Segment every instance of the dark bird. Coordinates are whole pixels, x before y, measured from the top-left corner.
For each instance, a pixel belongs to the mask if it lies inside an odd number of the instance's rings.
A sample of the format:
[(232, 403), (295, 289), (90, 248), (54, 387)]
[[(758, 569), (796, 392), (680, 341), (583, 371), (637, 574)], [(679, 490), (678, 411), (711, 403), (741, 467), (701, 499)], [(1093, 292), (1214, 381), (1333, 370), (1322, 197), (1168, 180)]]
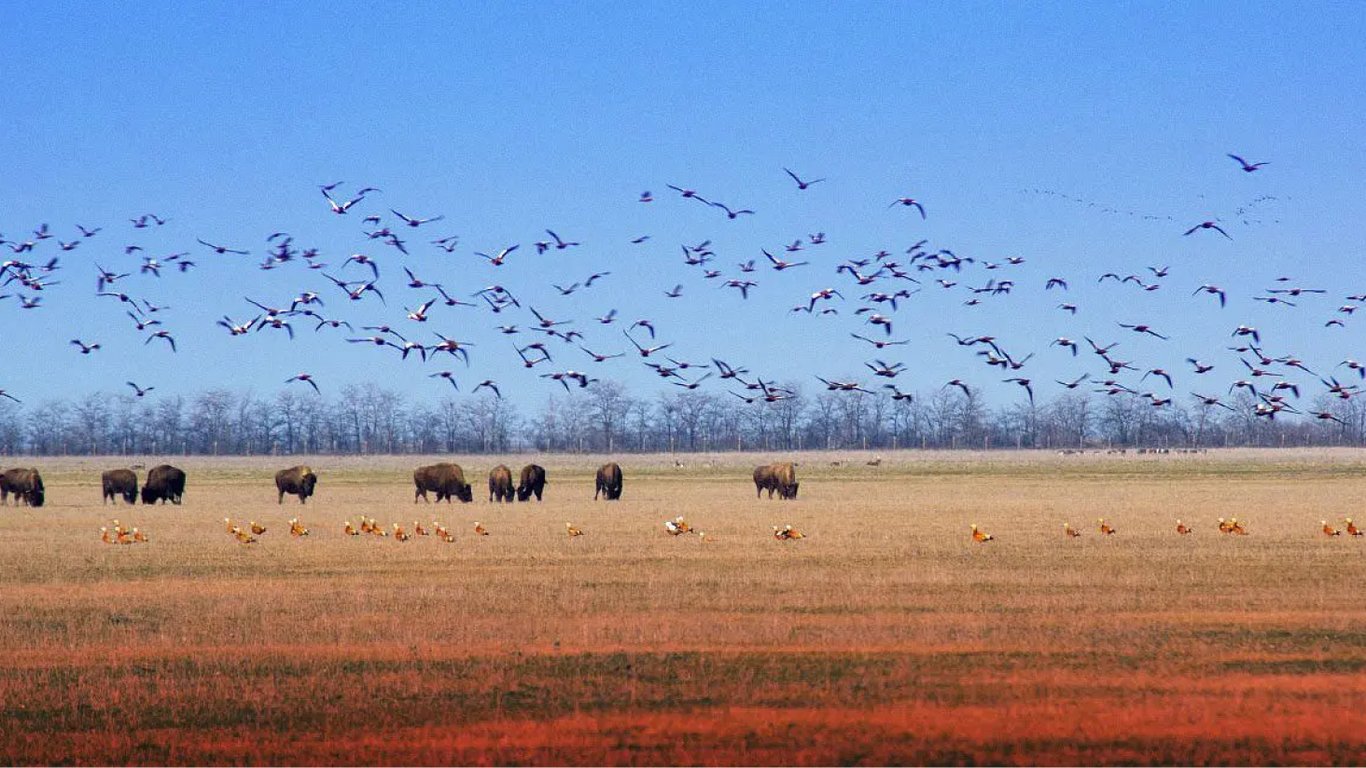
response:
[(806, 265), (810, 263), (805, 261), (799, 262), (788, 262), (774, 256), (766, 250), (762, 249), (760, 250), (771, 263), (775, 271), (782, 271), (789, 268)]
[(363, 266), (367, 266), (372, 270), (372, 274), (375, 279), (378, 279), (379, 273), (377, 262), (372, 258), (364, 254), (352, 254), (352, 255), (342, 263), (344, 268), (351, 263), (357, 263)]
[(806, 190), (811, 185), (827, 180), (824, 178), (819, 178), (808, 181), (804, 181), (793, 172), (786, 168), (782, 168), (788, 176), (789, 175), (796, 184), (799, 190)]
[(392, 213), (400, 218), (410, 227), (415, 228), (427, 223), (435, 222), (444, 219), (444, 215), (440, 215), (428, 218), (421, 218), (411, 217), (391, 208)]
[(125, 383), (134, 390), (135, 396), (140, 398), (145, 396), (146, 394), (155, 389), (155, 387), (150, 387), (142, 388), (130, 381)]
[(1158, 333), (1149, 326), (1145, 324), (1133, 324), (1117, 323), (1120, 327), (1132, 330), (1138, 333), (1147, 334), (1163, 340), (1168, 340), (1168, 337)]
[(694, 190), (682, 188), (668, 183), (666, 186), (680, 193), (683, 198), (688, 198), (695, 199), (705, 204), (710, 205), (710, 201), (703, 198)]
[(1240, 166), (1242, 171), (1250, 173), (1255, 171), (1268, 164), (1269, 160), (1255, 163), (1249, 163), (1243, 158), (1237, 155), (1231, 153), (1226, 156), (1237, 162)]
[(903, 197), (895, 200), (887, 207), (894, 207), (899, 204), (906, 207), (914, 207), (920, 212), (922, 219), (926, 218), (925, 210), (920, 202), (915, 199), (907, 197)]
[(1006, 383), (1015, 383), (1025, 389), (1028, 395), (1029, 401), (1033, 407), (1034, 403), (1034, 395), (1033, 393), (1030, 379), (1018, 377), (1014, 377), (1003, 380)]
[(456, 391), (459, 391), (455, 376), (453, 372), (447, 370), (434, 373), (427, 376), (430, 378), (442, 378), (448, 381)]
[(226, 246), (216, 245), (197, 238), (197, 242), (211, 249), (220, 256), (229, 253), (241, 255), (249, 255), (249, 251), (230, 248)]
[(727, 215), (729, 219), (733, 220), (744, 214), (754, 215), (755, 211), (748, 209), (733, 210), (723, 203), (717, 202), (713, 202), (711, 205), (722, 209)]
[(1200, 401), (1203, 405), (1220, 407), (1233, 412), (1235, 409), (1224, 403), (1219, 398), (1212, 396), (1207, 396), (1192, 392), (1190, 395)]
[(1073, 381), (1067, 382), (1059, 380), (1055, 380), (1057, 383), (1070, 390), (1075, 389), (1083, 382), (1089, 379), (1089, 374), (1083, 373), (1082, 375)]
[(82, 355), (87, 355), (94, 351), (98, 350), (102, 347), (99, 343), (89, 344), (84, 343), (78, 339), (74, 339), (69, 343), (78, 347)]
[(154, 331), (145, 341), (144, 345), (150, 344), (155, 339), (163, 339), (168, 342), (173, 352), (177, 351), (175, 340), (170, 334), (170, 332), (165, 330)]
[(1211, 229), (1217, 231), (1232, 242), (1231, 236), (1213, 221), (1204, 221), (1192, 227), (1183, 233), (1184, 236), (1188, 236), (1198, 230), (1205, 229)]
[[(567, 248), (582, 245), (579, 242), (565, 241), (553, 231), (547, 229), (546, 232), (555, 240), (553, 247), (559, 250), (563, 250)], [(543, 253), (545, 249), (541, 249)]]
[(868, 338), (856, 333), (850, 333), (851, 337), (871, 344), (877, 349), (882, 349), (889, 346), (904, 345), (908, 344), (908, 340), (878, 340)]

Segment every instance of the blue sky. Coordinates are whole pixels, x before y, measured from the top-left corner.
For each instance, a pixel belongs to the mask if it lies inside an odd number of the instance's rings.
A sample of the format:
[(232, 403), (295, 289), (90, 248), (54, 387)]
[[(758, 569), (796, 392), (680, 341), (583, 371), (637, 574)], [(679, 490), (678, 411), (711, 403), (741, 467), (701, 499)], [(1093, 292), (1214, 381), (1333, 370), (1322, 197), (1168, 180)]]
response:
[[(467, 388), (490, 377), (517, 403), (537, 403), (559, 386), (522, 370), (501, 323), (528, 325), (529, 314), (437, 307), (424, 328), (403, 317), (431, 293), (403, 288), (401, 266), (464, 295), (497, 281), (549, 316), (573, 319), (595, 352), (625, 351), (622, 327), (590, 320), (614, 307), (626, 321), (648, 316), (681, 359), (725, 358), (772, 379), (861, 378), (873, 356), (907, 363), (902, 389), (930, 389), (959, 376), (1004, 403), (1020, 393), (944, 334), (995, 334), (1014, 356), (1037, 353), (1022, 373), (1042, 382), (1097, 371), (1097, 359), (1046, 346), (1057, 335), (1123, 342), (1117, 356), (1179, 372), (1190, 355), (1219, 365), (1209, 378), (1180, 374), (1175, 391), (1223, 390), (1244, 371), (1226, 347), (1233, 326), (1257, 325), (1270, 355), (1294, 353), (1321, 370), (1365, 351), (1358, 322), (1324, 330), (1344, 295), (1366, 291), (1360, 259), (1366, 82), (1366, 5), (1205, 4), (1177, 9), (1151, 4), (784, 4), (565, 4), (261, 6), (148, 4), (135, 8), (80, 3), (8, 10), (0, 35), (8, 54), (0, 129), (7, 183), (0, 187), (0, 234), (21, 242), (42, 221), (68, 240), (78, 224), (105, 228), (69, 254), (42, 240), (33, 257), (63, 256), (41, 310), (0, 299), (6, 329), (35, 353), (0, 374), (0, 387), (28, 400), (121, 389), (128, 378), (168, 394), (219, 386), (273, 393), (298, 371), (312, 372), (326, 392), (367, 380), (433, 400), (449, 387), (425, 374), (449, 367)], [(897, 255), (917, 240), (989, 262), (1021, 255), (1026, 263), (994, 272), (918, 273), (925, 285), (895, 313), (896, 354), (873, 355), (848, 332), (879, 333), (854, 315), (860, 291), (835, 265), (885, 249)], [(473, 341), (472, 362), (411, 363), (303, 325), (295, 342), (268, 330), (233, 339), (213, 321), (256, 315), (242, 297), (280, 305), (304, 289), (323, 294), (327, 315)], [(157, 257), (188, 249), (199, 267), (186, 274), (130, 277), (117, 288), (161, 304), (181, 352), (145, 345), (116, 301), (94, 298), (95, 264), (136, 273), (130, 243)], [(379, 260), (387, 303), (349, 301), (320, 275), (293, 264), (264, 273), (265, 236), (280, 229), (321, 252), (333, 275), (357, 251)], [(800, 252), (814, 265), (779, 273), (761, 269), (748, 302), (681, 264), (680, 244), (711, 240), (725, 277), (741, 277), (735, 265), (821, 230), (829, 242)], [(636, 356), (599, 365), (553, 340), (554, 369), (575, 368), (649, 392), (661, 384)], [(410, 258), (363, 237), (360, 217), (392, 209), (446, 220), (408, 231)], [(317, 185), (339, 181), (382, 188), (345, 217), (331, 215)], [(1251, 302), (1279, 276), (1331, 292), (1291, 308)], [(847, 296), (835, 318), (790, 314), (812, 291), (832, 286)], [(758, 213), (735, 221), (666, 189), (669, 182)], [(1106, 271), (1151, 277), (1146, 266), (1170, 266), (1161, 290), (1095, 282)], [(995, 277), (1017, 282), (1013, 293), (965, 308), (963, 289)], [(547, 227), (584, 246), (537, 256), (532, 245)], [(548, 286), (611, 271), (588, 291), (561, 298)], [(515, 243), (522, 248), (497, 269), (472, 254)], [(1139, 339), (1115, 322), (1148, 322), (1173, 340)], [(128, 219), (152, 211), (171, 220), (159, 230), (133, 230)], [(1190, 292), (1209, 281), (1229, 290), (1229, 308)], [(1181, 231), (1216, 216), (1235, 239)], [(212, 255), (195, 238), (251, 249), (251, 257)], [(1225, 152), (1271, 162), (1257, 173), (1242, 173)], [(903, 195), (924, 201), (928, 219), (888, 202)], [(781, 170), (829, 180), (799, 192)], [(76, 337), (104, 345), (86, 358), (65, 343)], [(461, 245), (448, 255), (426, 241), (455, 233)], [(1042, 288), (1050, 275), (1071, 281), (1066, 297)], [(1055, 308), (1063, 299), (1081, 306), (1075, 318)], [(950, 291), (932, 283), (937, 276), (961, 282)], [(662, 293), (682, 283), (680, 300)]]

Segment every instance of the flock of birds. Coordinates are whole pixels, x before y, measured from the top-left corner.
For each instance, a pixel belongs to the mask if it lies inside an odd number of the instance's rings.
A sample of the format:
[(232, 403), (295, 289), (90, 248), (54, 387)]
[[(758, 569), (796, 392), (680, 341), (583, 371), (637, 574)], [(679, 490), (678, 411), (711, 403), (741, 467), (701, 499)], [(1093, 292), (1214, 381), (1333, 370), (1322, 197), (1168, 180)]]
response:
[[(416, 537), (433, 537), (448, 544), (458, 541), (449, 528), (434, 518), (428, 525), (414, 519), (410, 530), (397, 521), (386, 527), (375, 519), (361, 514), (358, 526), (349, 519), (343, 522), (343, 533), (350, 537), (370, 536), (407, 542)], [(115, 518), (108, 526), (100, 528), (101, 542), (108, 544), (148, 543), (149, 539), (138, 527), (126, 528)], [(224, 517), (224, 529), (243, 545), (256, 544), (269, 528), (253, 520), (245, 528)], [(664, 531), (672, 538), (694, 533), (701, 541), (716, 541), (704, 531), (696, 529), (681, 515), (663, 522)], [(1341, 529), (1326, 520), (1319, 521), (1323, 536), (1334, 537), (1346, 534), (1352, 537), (1361, 537), (1366, 534), (1350, 517), (1343, 517)], [(1218, 533), (1243, 536), (1249, 535), (1245, 524), (1237, 518), (1218, 517), (1217, 524)], [(781, 541), (803, 540), (807, 536), (791, 524), (772, 526), (772, 538)], [(980, 543), (995, 541), (996, 537), (973, 523), (969, 525), (970, 540)], [(297, 539), (311, 535), (311, 531), (296, 518), (288, 520), (290, 536)], [(1119, 532), (1106, 518), (1100, 517), (1096, 523), (1099, 536), (1113, 536)], [(566, 534), (571, 539), (586, 535), (582, 526), (566, 521), (565, 526)], [(1084, 535), (1068, 521), (1062, 524), (1065, 539), (1077, 539)], [(1178, 518), (1173, 529), (1177, 535), (1190, 535), (1195, 529)], [(476, 537), (489, 536), (490, 532), (482, 522), (474, 521), (472, 531)]]
[[(1326, 520), (1320, 520), (1322, 534), (1329, 537), (1340, 536), (1345, 532), (1352, 537), (1361, 537), (1366, 533), (1356, 525), (1349, 516), (1341, 519), (1345, 527), (1340, 530)], [(1245, 524), (1236, 517), (1228, 518), (1218, 517), (1217, 522), (1218, 533), (1243, 536), (1249, 535)], [(976, 523), (970, 525), (970, 534), (973, 541), (983, 543), (995, 540), (995, 536), (982, 531)], [(1097, 530), (1101, 536), (1113, 536), (1118, 532), (1105, 517), (1097, 518)], [(1177, 518), (1174, 529), (1176, 534), (1185, 536), (1193, 533), (1194, 528)], [(1064, 536), (1069, 539), (1081, 538), (1082, 532), (1067, 522), (1063, 522)]]
[[(349, 537), (371, 536), (379, 538), (389, 538), (402, 543), (410, 541), (415, 537), (431, 536), (446, 543), (456, 543), (456, 537), (450, 529), (434, 517), (428, 525), (414, 519), (410, 530), (397, 521), (387, 527), (373, 518), (361, 514), (359, 525), (348, 519), (343, 524), (343, 533)], [(149, 537), (137, 527), (128, 528), (114, 518), (110, 524), (99, 529), (101, 541), (106, 544), (136, 544), (150, 542)], [(226, 516), (223, 520), (225, 532), (244, 545), (256, 544), (270, 528), (254, 520), (248, 522), (245, 528)], [(704, 531), (694, 529), (682, 515), (663, 522), (665, 530), (671, 537), (694, 533), (703, 541), (715, 541)], [(288, 520), (288, 533), (292, 538), (299, 539), (311, 535), (311, 530), (296, 517)], [(800, 539), (804, 536), (788, 524), (783, 528), (774, 525), (774, 537), (781, 539)], [(586, 535), (583, 528), (571, 522), (565, 522), (565, 530), (570, 539)], [(472, 528), (473, 535), (479, 537), (491, 535), (489, 530), (481, 521), (474, 521)]]
[[(620, 334), (593, 335), (560, 312), (518, 297), (548, 286), (509, 286), (497, 280), (475, 290), (459, 290), (404, 263), (394, 270), (423, 236), (423, 246), (454, 254), (461, 241), (457, 235), (427, 235), (444, 217), (371, 206), (378, 189), (367, 185), (343, 195), (343, 181), (319, 186), (325, 215), (359, 218), (369, 250), (330, 264), (318, 248), (302, 247), (287, 231), (269, 233), (259, 270), (272, 271), (298, 267), (326, 282), (301, 289), (292, 277), (287, 299), (241, 298), (240, 313), (224, 314), (216, 323), (232, 339), (276, 332), (292, 339), (302, 332), (339, 335), (338, 343), (371, 347), (400, 361), (459, 361), (471, 369), (474, 341), (432, 330), (439, 312), (459, 308), (484, 312), (503, 321), (491, 329), (511, 340), (507, 351), (521, 367), (566, 390), (589, 388), (600, 377), (562, 364), (569, 354), (595, 366), (630, 355), (668, 384), (694, 391), (710, 379), (746, 403), (782, 401), (795, 393), (771, 379), (709, 353), (704, 362), (681, 357), (651, 317), (624, 318), (611, 308), (587, 322), (594, 328), (621, 327)], [(910, 340), (895, 337), (898, 309), (922, 290), (962, 290), (965, 306), (976, 306), (1016, 290), (1020, 280), (1007, 275), (1027, 261), (1022, 255), (990, 260), (960, 255), (920, 240), (896, 255), (886, 249), (840, 262), (833, 270), (836, 283), (805, 292), (790, 312), (822, 317), (841, 315), (841, 303), (857, 298), (851, 337), (874, 357), (863, 365), (883, 384), (875, 390), (860, 379), (814, 376), (830, 392), (873, 394), (880, 390), (899, 403), (913, 398), (894, 381), (907, 372), (906, 363), (887, 359)], [(1189, 396), (1197, 406), (1235, 410), (1224, 398), (1242, 390), (1251, 395), (1255, 415), (1271, 419), (1282, 413), (1303, 414), (1324, 422), (1341, 422), (1334, 412), (1297, 407), (1303, 386), (1289, 376), (1311, 375), (1331, 397), (1346, 400), (1361, 394), (1366, 365), (1348, 357), (1328, 371), (1315, 371), (1291, 351), (1269, 352), (1257, 327), (1238, 323), (1228, 334), (1240, 374), (1226, 386), (1190, 388)], [(151, 282), (197, 269), (196, 252), (208, 257), (253, 257), (252, 249), (197, 236), (191, 249), (156, 257), (135, 242), (122, 245), (121, 265), (107, 269), (105, 255), (92, 260), (96, 300), (117, 303), (144, 345), (179, 351), (170, 307), (151, 301), (143, 290)], [(1099, 368), (1053, 382), (1066, 391), (1086, 386), (1103, 395), (1139, 398), (1157, 409), (1174, 405), (1179, 366), (1136, 361), (1117, 350), (1121, 343), (1092, 333), (1057, 337), (1046, 344), (1076, 358), (1085, 350), (1095, 355)], [(27, 238), (0, 238), (11, 254), (0, 265), (0, 302), (12, 301), (22, 311), (42, 311), (44, 296), (61, 282), (62, 258), (90, 243), (103, 229), (78, 225), (69, 240), (42, 223)], [(826, 233), (816, 232), (737, 263), (733, 273), (715, 264), (719, 258), (711, 239), (681, 246), (683, 266), (745, 300), (760, 287), (761, 272), (816, 271), (814, 252), (827, 246)], [(955, 343), (998, 374), (999, 382), (1015, 385), (1032, 406), (1041, 381), (1025, 369), (1037, 352), (1020, 353), (994, 334), (948, 334)], [(1290, 308), (1328, 291), (1280, 277), (1253, 301)], [(727, 221), (757, 215), (753, 209), (723, 203), (685, 186), (666, 185), (682, 204), (701, 206)], [(1107, 272), (1098, 278), (1149, 293), (1166, 288), (1170, 267), (1150, 265), (1144, 274)], [(445, 369), (424, 374), (459, 391), (463, 381), (501, 398), (504, 390), (496, 380)], [(548, 284), (555, 300), (585, 294), (613, 273), (600, 269), (575, 282)], [(532, 245), (539, 254), (577, 249), (583, 244), (550, 229)], [(1195, 222), (1173, 235), (1234, 239), (1217, 218)], [(520, 242), (473, 253), (495, 271), (519, 256)], [(1115, 330), (1168, 342), (1173, 337), (1154, 322), (1119, 322)], [(1348, 294), (1323, 326), (1344, 328), (1366, 295)], [(930, 208), (919, 198), (901, 195), (886, 205), (928, 220)], [(404, 275), (398, 284), (413, 297), (391, 315), (385, 290), (393, 296), (395, 283), (381, 280), (393, 271)], [(1189, 353), (1176, 355), (1192, 378), (1201, 380), (1217, 366)], [(336, 304), (377, 309), (385, 320), (368, 324), (341, 315)], [(129, 219), (135, 234), (163, 227), (170, 219), (149, 213)], [(87, 357), (102, 350), (101, 340), (82, 334), (69, 341), (75, 353)], [(1065, 296), (1073, 278), (1052, 274), (1042, 281), (1042, 292)], [(826, 178), (805, 178), (784, 167), (798, 194), (808, 194)], [(323, 392), (318, 376), (304, 370), (283, 381)], [(1208, 282), (1193, 291), (1228, 305), (1228, 290)], [(977, 382), (963, 376), (942, 383), (972, 398)], [(1242, 172), (1255, 173), (1269, 164), (1229, 154)], [(684, 298), (685, 282), (659, 292), (657, 302)], [(131, 380), (124, 383), (140, 399), (157, 387)], [(1063, 300), (1055, 308), (1075, 317), (1079, 305)], [(1357, 383), (1336, 378), (1343, 367), (1359, 376)], [(657, 203), (648, 190), (636, 198), (641, 205)], [(11, 383), (0, 397), (20, 401)], [(968, 281), (975, 271), (984, 277), (979, 285)], [(638, 246), (650, 238), (645, 234), (630, 242)]]

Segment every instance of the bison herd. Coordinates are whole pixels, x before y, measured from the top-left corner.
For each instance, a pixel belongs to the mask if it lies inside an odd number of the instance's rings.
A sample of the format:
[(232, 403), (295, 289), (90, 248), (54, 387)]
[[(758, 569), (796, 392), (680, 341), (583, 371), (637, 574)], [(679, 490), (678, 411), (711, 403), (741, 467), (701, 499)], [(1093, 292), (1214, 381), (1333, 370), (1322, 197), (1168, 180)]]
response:
[[(429, 493), (434, 493), (438, 502), (457, 499), (463, 503), (473, 501), (472, 488), (459, 464), (438, 463), (417, 468), (413, 474), (415, 488), (414, 503), (419, 499), (430, 502)], [(500, 464), (488, 473), (489, 502), (527, 501), (533, 496), (540, 502), (547, 482), (545, 468), (534, 463), (522, 467), (515, 487), (510, 468)], [(37, 469), (15, 468), (0, 472), (0, 503), (7, 504), (13, 495), (17, 503), (40, 508), (45, 502), (44, 484)], [(143, 504), (166, 503), (181, 504), (186, 484), (186, 472), (169, 465), (159, 465), (149, 470), (140, 495)], [(757, 466), (753, 475), (758, 497), (767, 489), (770, 499), (777, 492), (780, 499), (796, 499), (798, 489), (794, 463), (786, 462)], [(274, 477), (280, 504), (286, 495), (297, 496), (301, 504), (314, 494), (318, 479), (310, 467), (301, 465), (278, 471)], [(103, 502), (115, 502), (120, 498), (133, 505), (139, 497), (138, 475), (130, 469), (115, 469), (102, 473)], [(619, 500), (623, 489), (623, 474), (619, 464), (608, 462), (596, 471), (594, 499)]]

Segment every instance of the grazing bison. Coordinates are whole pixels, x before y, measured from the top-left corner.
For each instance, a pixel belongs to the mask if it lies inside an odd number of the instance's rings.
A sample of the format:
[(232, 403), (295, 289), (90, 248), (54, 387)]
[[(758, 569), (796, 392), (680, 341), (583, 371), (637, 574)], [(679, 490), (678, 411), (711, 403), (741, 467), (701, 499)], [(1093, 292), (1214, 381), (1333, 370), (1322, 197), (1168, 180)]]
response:
[(510, 468), (500, 464), (490, 471), (488, 482), (489, 488), (489, 501), (512, 502), (514, 498), (514, 490)]
[(169, 501), (176, 505), (181, 504), (186, 482), (186, 473), (180, 469), (169, 465), (164, 464), (152, 468), (149, 472), (141, 492), (142, 503), (148, 505)]
[(619, 500), (623, 486), (623, 475), (619, 465), (613, 462), (605, 464), (597, 470), (596, 479), (595, 500), (597, 500), (600, 493), (608, 500)]
[(413, 475), (415, 486), (415, 504), (419, 497), (428, 502), (427, 492), (435, 492), (437, 502), (445, 500), (448, 504), (453, 496), (463, 502), (472, 502), (472, 492), (471, 485), (465, 481), (463, 470), (459, 465), (451, 463), (440, 463), (417, 468)]
[(298, 496), (301, 504), (306, 503), (307, 498), (313, 495), (317, 481), (317, 477), (307, 465), (301, 465), (278, 471), (275, 476), (275, 481), (279, 495), (277, 502), (282, 504), (284, 495), (289, 494)]
[(795, 471), (795, 464), (791, 462), (773, 463), (774, 478), (780, 498), (790, 500), (795, 499), (798, 491), (798, 484)]
[(768, 464), (757, 466), (754, 470), (753, 477), (756, 488), (756, 498), (762, 498), (763, 491), (767, 490), (770, 500), (777, 488), (773, 465)]
[(520, 481), (516, 491), (518, 501), (527, 501), (534, 494), (538, 502), (541, 500), (544, 487), (547, 481), (545, 470), (542, 466), (535, 464), (529, 464), (522, 468), (520, 475)]
[(41, 507), (45, 502), (45, 491), (41, 476), (36, 469), (28, 468), (14, 468), (0, 474), (0, 503), (8, 504), (8, 496), (14, 494), (16, 506), (21, 503), (34, 507)]
[(761, 497), (763, 491), (767, 490), (770, 500), (776, 491), (780, 499), (795, 499), (798, 491), (798, 484), (795, 473), (795, 464), (787, 462), (759, 466), (755, 468), (753, 476), (756, 487), (756, 497)]
[(136, 504), (138, 493), (138, 479), (136, 473), (129, 469), (115, 469), (103, 472), (102, 479), (103, 503), (114, 502), (118, 496), (122, 497), (127, 504)]

